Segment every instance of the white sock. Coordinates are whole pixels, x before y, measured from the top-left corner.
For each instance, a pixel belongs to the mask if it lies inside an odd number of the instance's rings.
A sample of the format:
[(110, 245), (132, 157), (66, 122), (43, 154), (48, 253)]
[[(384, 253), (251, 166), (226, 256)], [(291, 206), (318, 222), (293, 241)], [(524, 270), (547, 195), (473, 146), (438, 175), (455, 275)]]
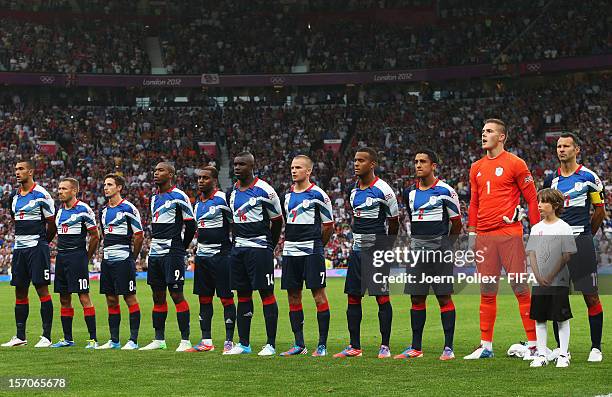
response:
[(492, 341), (487, 341), (481, 340), (481, 346), (486, 349), (492, 351)]
[(566, 355), (568, 354), (570, 334), (570, 327), (569, 320), (561, 322), (557, 322), (559, 331), (560, 351), (560, 355)]
[(547, 326), (546, 322), (536, 322), (536, 329), (537, 345), (538, 355), (546, 355), (547, 337)]

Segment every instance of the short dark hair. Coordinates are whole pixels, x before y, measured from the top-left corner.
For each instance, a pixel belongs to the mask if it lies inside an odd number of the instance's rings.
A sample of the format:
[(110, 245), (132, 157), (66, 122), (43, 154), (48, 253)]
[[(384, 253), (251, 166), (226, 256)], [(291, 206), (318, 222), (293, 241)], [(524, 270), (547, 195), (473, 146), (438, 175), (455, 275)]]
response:
[(369, 156), (371, 161), (376, 162), (377, 162), (378, 158), (377, 152), (372, 148), (370, 147), (361, 147), (363, 148), (359, 148), (356, 152), (363, 152), (368, 153)]
[(16, 162), (16, 164), (21, 163), (26, 163), (29, 170), (30, 169), (35, 169), (35, 164), (33, 160), (29, 159), (24, 159), (26, 160), (20, 160)]
[(438, 157), (436, 153), (432, 150), (425, 148), (426, 149), (417, 150), (415, 154), (415, 156), (418, 154), (426, 154), (429, 158), (432, 163), (434, 163), (438, 164)]
[(209, 171), (214, 179), (217, 179), (218, 177), (218, 171), (215, 167), (211, 166), (205, 166), (200, 169), (202, 171)]
[(70, 177), (65, 177), (67, 178), (62, 178), (60, 181), (60, 183), (65, 182), (67, 182), (71, 184), (73, 188), (76, 188), (78, 194), (79, 190), (79, 182), (77, 179)]
[(547, 188), (539, 191), (537, 195), (538, 201), (545, 203), (548, 203), (552, 205), (555, 211), (557, 218), (563, 210), (564, 206), (564, 197), (562, 193), (555, 189)]
[(491, 123), (493, 123), (501, 126), (502, 128), (502, 132), (506, 134), (507, 132), (506, 127), (506, 123), (500, 119), (494, 118), (489, 118), (484, 121), (484, 124)]
[(113, 179), (116, 185), (121, 187), (124, 188), (126, 183), (125, 178), (120, 175), (112, 173), (108, 173), (110, 174), (105, 175), (104, 180), (109, 179)]
[(571, 132), (562, 132), (564, 133), (560, 134), (559, 138), (572, 138), (573, 142), (576, 147), (580, 147), (581, 145), (581, 141), (580, 139), (575, 133)]

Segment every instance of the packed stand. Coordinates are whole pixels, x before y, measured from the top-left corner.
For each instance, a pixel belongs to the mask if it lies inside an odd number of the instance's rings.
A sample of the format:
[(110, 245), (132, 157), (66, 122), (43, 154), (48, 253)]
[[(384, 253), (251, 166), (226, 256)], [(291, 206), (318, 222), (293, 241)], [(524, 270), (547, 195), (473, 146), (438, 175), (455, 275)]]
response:
[(45, 24), (2, 18), (0, 22), (0, 71), (17, 71), (61, 73), (146, 74), (150, 74), (150, 62), (144, 47), (144, 33), (142, 25), (135, 23), (110, 24), (102, 20), (60, 22)]

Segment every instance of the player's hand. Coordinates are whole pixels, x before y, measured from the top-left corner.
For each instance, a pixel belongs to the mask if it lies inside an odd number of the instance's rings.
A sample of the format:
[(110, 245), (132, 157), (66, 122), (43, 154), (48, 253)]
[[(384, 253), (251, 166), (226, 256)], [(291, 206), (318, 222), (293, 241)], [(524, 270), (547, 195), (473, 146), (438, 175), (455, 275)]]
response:
[(507, 216), (503, 216), (503, 219), (506, 224), (511, 224), (516, 222), (520, 222), (522, 219), (526, 217), (526, 215), (524, 209), (519, 205), (518, 204), (514, 211), (512, 218), (508, 218)]
[(539, 285), (545, 287), (550, 286), (551, 282), (550, 278), (545, 276), (537, 275), (536, 274), (536, 279)]

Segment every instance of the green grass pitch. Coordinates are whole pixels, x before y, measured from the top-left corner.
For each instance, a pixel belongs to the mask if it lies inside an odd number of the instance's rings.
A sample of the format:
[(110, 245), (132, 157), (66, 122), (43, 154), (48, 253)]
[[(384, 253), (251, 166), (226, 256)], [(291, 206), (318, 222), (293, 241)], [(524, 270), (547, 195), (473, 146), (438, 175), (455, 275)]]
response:
[[(409, 362), (390, 359), (376, 359), (379, 341), (377, 306), (374, 298), (365, 298), (362, 334), (364, 357), (349, 359), (297, 357), (222, 356), (220, 351), (224, 334), (220, 302), (215, 298), (215, 315), (213, 319), (213, 334), (218, 350), (207, 353), (174, 353), (180, 339), (172, 306), (168, 317), (166, 338), (169, 349), (165, 351), (85, 351), (86, 330), (80, 307), (75, 308), (74, 337), (78, 347), (59, 350), (33, 348), (40, 331), (39, 303), (31, 290), (31, 304), (28, 325), (29, 346), (0, 349), (0, 378), (4, 378), (1, 394), (13, 394), (6, 387), (6, 377), (68, 378), (68, 387), (64, 391), (22, 390), (20, 394), (93, 396), (120, 395), (130, 396), (149, 395), (165, 396), (204, 395), (309, 395), (327, 393), (346, 395), (387, 395), (544, 396), (589, 396), (612, 393), (612, 321), (606, 316), (604, 327), (604, 362), (587, 364), (586, 359), (590, 348), (589, 331), (585, 305), (580, 296), (572, 296), (571, 342), (572, 362), (569, 368), (530, 368), (527, 362), (505, 357), (508, 345), (525, 339), (515, 298), (510, 295), (499, 295), (494, 349), (497, 355), (494, 359), (471, 361), (462, 360), (479, 342), (478, 295), (459, 294), (454, 299), (457, 310), (455, 349), (458, 359), (448, 362), (437, 360), (444, 343), (436, 299), (430, 297), (424, 340), (425, 357)], [(332, 316), (328, 350), (332, 354), (341, 350), (348, 342), (342, 279), (330, 279), (328, 289)], [(392, 296), (394, 315), (391, 349), (395, 355), (409, 343), (410, 328), (408, 296)], [(14, 334), (13, 290), (8, 283), (0, 283), (0, 339), (3, 343)], [(152, 339), (150, 290), (144, 282), (138, 282), (138, 292), (143, 316), (139, 344), (144, 345)], [(293, 340), (288, 319), (287, 296), (277, 287), (280, 314), (277, 343), (277, 351), (289, 348)], [(305, 334), (308, 348), (314, 348), (318, 335), (314, 303), (305, 291)], [(92, 282), (92, 294), (97, 310), (98, 337), (104, 343), (108, 338), (107, 315), (103, 297), (97, 293), (99, 284)], [(255, 353), (266, 341), (260, 301), (256, 297), (252, 333), (252, 346)], [(197, 297), (188, 294), (191, 311), (192, 342), (197, 342), (200, 335)], [(58, 296), (54, 295), (55, 316), (52, 340), (56, 341), (61, 335)], [(121, 338), (124, 343), (129, 333), (126, 305), (122, 303)], [(603, 309), (612, 314), (612, 297), (603, 296)], [(185, 290), (191, 292), (192, 284), (188, 280)], [(549, 340), (554, 341), (551, 330)]]

